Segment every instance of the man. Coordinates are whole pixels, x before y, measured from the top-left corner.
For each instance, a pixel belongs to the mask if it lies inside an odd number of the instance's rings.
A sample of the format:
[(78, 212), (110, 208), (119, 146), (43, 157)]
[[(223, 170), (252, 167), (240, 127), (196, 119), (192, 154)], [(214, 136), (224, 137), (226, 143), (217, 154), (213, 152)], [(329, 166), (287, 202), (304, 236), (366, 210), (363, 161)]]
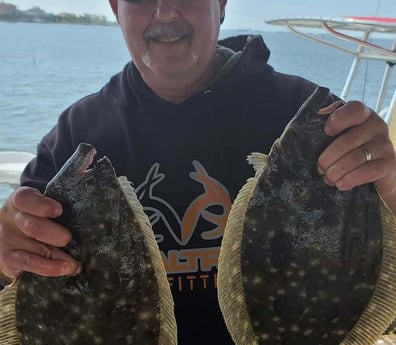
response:
[[(260, 37), (252, 38), (240, 53), (222, 47), (216, 48), (220, 24), (225, 13), (226, 0), (110, 0), (133, 61), (98, 92), (83, 99), (64, 111), (56, 127), (44, 137), (38, 147), (37, 158), (29, 164), (22, 177), (22, 187), (13, 193), (0, 211), (0, 270), (6, 279), (11, 279), (24, 270), (48, 276), (71, 275), (80, 273), (81, 265), (59, 249), (71, 240), (70, 232), (49, 220), (62, 214), (62, 207), (55, 201), (41, 196), (46, 184), (81, 142), (88, 142), (96, 147), (99, 157), (106, 155), (112, 160), (118, 175), (126, 175), (135, 185), (137, 194), (150, 217), (165, 263), (174, 298), (180, 344), (232, 344), (218, 307), (216, 291), (217, 258), (226, 219), (232, 201), (247, 178), (253, 175), (253, 169), (245, 162), (246, 155), (254, 151), (268, 152), (272, 144), (302, 103), (314, 91), (315, 85), (301, 78), (277, 73), (267, 63), (269, 52)], [(392, 210), (396, 211), (396, 158), (386, 125), (376, 114), (359, 102), (344, 104), (335, 102), (321, 112), (332, 113), (324, 128), (328, 135), (342, 134), (319, 156), (318, 167), (327, 182), (343, 191), (364, 183), (373, 182)]]

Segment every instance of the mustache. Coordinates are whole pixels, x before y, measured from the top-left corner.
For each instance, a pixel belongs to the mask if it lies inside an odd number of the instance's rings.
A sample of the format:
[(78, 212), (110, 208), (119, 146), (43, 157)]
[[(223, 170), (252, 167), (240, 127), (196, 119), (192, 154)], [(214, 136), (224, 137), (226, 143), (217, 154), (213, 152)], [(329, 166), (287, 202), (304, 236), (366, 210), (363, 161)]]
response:
[(187, 23), (173, 22), (171, 23), (158, 23), (149, 27), (144, 33), (143, 36), (145, 40), (162, 40), (171, 39), (177, 37), (184, 37), (192, 35), (193, 31), (194, 31), (192, 27)]

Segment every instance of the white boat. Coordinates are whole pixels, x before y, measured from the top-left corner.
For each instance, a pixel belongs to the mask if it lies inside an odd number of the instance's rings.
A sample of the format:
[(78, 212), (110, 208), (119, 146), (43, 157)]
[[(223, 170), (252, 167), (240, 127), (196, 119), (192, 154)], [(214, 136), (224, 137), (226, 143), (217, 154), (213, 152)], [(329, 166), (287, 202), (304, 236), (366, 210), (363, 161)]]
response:
[(0, 183), (4, 183), (8, 184), (13, 187), (19, 186), (19, 180), (22, 172), (28, 162), (36, 156), (32, 153), (19, 151), (4, 151), (0, 153)]
[[(347, 100), (352, 86), (355, 81), (359, 63), (364, 60), (372, 60), (383, 61), (384, 65), (384, 71), (381, 86), (378, 91), (376, 106), (374, 109), (389, 125), (393, 142), (396, 143), (396, 88), (391, 91), (389, 82), (392, 74), (393, 67), (396, 63), (396, 18), (352, 16), (330, 18), (314, 17), (283, 18), (267, 20), (266, 24), (284, 26), (294, 34), (337, 49), (347, 54), (354, 56), (348, 75), (346, 77), (343, 90), (340, 96), (342, 99)], [(392, 43), (391, 47), (386, 47), (374, 44), (371, 40), (374, 35), (377, 38), (385, 37), (391, 39)], [(386, 95), (390, 91), (394, 94), (389, 104), (385, 104)], [(318, 35), (312, 32), (318, 30), (329, 35)], [(355, 48), (351, 50), (351, 44)]]

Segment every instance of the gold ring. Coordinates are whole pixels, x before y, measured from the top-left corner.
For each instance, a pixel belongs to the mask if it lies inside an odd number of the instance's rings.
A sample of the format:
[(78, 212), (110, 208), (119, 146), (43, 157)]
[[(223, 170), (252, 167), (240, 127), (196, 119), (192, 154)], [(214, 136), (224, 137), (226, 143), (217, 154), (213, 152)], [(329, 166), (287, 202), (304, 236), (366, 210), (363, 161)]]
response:
[(372, 154), (368, 149), (366, 144), (364, 144), (359, 147), (363, 152), (365, 156), (365, 159), (366, 163), (372, 160)]

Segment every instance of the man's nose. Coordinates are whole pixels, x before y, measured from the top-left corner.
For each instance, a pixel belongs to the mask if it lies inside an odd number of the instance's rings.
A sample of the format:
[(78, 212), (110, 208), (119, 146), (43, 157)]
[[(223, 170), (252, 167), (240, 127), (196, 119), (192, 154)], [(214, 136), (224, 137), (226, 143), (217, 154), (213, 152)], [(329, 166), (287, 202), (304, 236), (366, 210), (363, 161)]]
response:
[(155, 18), (159, 21), (165, 23), (166, 23), (174, 21), (179, 18), (180, 14), (180, 7), (178, 4), (179, 0), (157, 0), (156, 5), (155, 14)]

